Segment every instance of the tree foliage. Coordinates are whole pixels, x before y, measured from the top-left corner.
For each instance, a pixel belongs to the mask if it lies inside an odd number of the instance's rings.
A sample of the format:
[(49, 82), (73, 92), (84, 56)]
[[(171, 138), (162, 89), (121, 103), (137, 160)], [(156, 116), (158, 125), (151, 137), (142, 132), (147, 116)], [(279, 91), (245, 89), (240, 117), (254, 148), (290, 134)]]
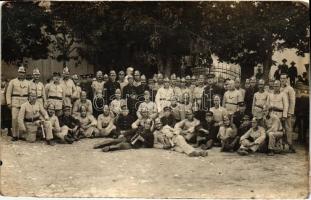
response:
[(50, 42), (49, 34), (52, 28), (50, 22), (50, 18), (47, 12), (41, 7), (40, 7), (38, 2), (6, 2), (2, 8), (2, 59), (7, 62), (22, 62), (24, 58), (31, 58), (36, 59), (47, 58), (49, 53), (48, 46)]

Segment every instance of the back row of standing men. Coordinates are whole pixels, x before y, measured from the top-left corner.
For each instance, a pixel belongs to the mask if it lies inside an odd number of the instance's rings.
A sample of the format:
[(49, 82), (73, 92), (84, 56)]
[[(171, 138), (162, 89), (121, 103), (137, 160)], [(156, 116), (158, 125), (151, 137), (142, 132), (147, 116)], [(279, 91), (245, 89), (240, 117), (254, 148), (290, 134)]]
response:
[[(286, 130), (288, 143), (292, 149), (292, 141), (291, 118), (294, 113), (295, 103), (295, 92), (291, 86), (286, 82), (288, 78), (286, 74), (280, 74), (280, 81), (270, 80), (268, 85), (262, 80), (258, 80), (254, 77), (246, 80), (243, 89), (239, 78), (232, 80), (228, 79), (215, 82), (215, 76), (211, 74), (194, 77), (187, 76), (182, 78), (177, 77), (173, 74), (170, 78), (164, 78), (162, 74), (157, 74), (151, 79), (146, 80), (145, 76), (141, 75), (139, 71), (132, 68), (127, 68), (126, 75), (122, 70), (118, 74), (118, 80), (115, 70), (110, 70), (108, 81), (101, 71), (96, 72), (96, 78), (92, 81), (91, 86), (80, 80), (78, 75), (70, 76), (69, 69), (65, 67), (61, 77), (60, 73), (53, 73), (53, 79), (45, 85), (39, 81), (40, 77), (40, 73), (38, 69), (33, 70), (33, 80), (29, 81), (25, 80), (25, 67), (19, 67), (18, 72), (18, 77), (10, 81), (6, 93), (6, 102), (12, 113), (12, 124), (13, 140), (17, 140), (19, 136), (18, 117), (21, 107), (28, 99), (28, 94), (31, 92), (36, 94), (37, 99), (45, 109), (49, 105), (53, 105), (57, 116), (62, 116), (62, 110), (64, 106), (73, 107), (72, 112), (78, 114), (82, 105), (86, 107), (88, 112), (93, 113), (95, 117), (102, 113), (103, 105), (109, 105), (115, 115), (119, 115), (122, 109), (122, 105), (126, 105), (130, 114), (135, 118), (139, 118), (141, 109), (147, 109), (154, 119), (164, 112), (164, 108), (169, 107), (173, 110), (175, 118), (179, 121), (185, 119), (187, 110), (192, 110), (199, 121), (203, 120), (207, 111), (211, 111), (214, 116), (214, 120), (219, 123), (223, 123), (223, 116), (228, 115), (239, 120), (243, 120), (244, 115), (253, 116), (260, 121), (263, 117), (264, 106), (268, 105), (270, 110), (281, 120)], [(239, 115), (239, 104), (244, 103), (246, 108), (245, 113)], [(145, 100), (146, 95), (150, 95), (150, 101)], [(222, 106), (217, 103), (214, 102), (222, 102)], [(89, 97), (92, 101), (88, 100)]]

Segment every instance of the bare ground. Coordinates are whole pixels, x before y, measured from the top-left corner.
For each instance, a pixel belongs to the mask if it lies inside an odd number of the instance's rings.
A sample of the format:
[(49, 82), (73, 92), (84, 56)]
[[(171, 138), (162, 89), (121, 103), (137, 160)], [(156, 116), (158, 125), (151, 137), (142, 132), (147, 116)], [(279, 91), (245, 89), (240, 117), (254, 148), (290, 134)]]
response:
[(7, 196), (65, 197), (134, 197), (157, 198), (257, 198), (306, 198), (308, 194), (308, 155), (303, 147), (297, 146), (297, 154), (277, 155), (270, 157), (264, 154), (257, 154), (245, 157), (241, 157), (235, 153), (221, 153), (217, 147), (209, 151), (209, 156), (205, 158), (191, 158), (179, 153), (165, 150), (151, 149), (144, 149), (123, 151), (104, 153), (99, 150), (92, 149), (93, 145), (105, 139), (85, 139), (72, 145), (57, 144), (56, 146), (49, 146), (42, 142), (32, 143), (27, 143), (23, 141), (11, 142), (7, 136), (2, 136), (0, 141), (1, 147), (1, 159), (3, 163), (1, 170), (1, 194)]

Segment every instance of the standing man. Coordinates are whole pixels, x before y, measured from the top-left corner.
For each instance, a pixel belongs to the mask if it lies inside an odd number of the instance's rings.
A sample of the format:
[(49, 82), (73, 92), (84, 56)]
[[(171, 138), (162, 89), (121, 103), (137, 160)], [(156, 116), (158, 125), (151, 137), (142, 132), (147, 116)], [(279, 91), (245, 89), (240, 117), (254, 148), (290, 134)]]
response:
[(245, 89), (241, 88), (241, 82), (240, 78), (236, 78), (235, 81), (235, 88), (240, 94), (242, 102), (243, 100), (244, 102), (245, 94)]
[(72, 95), (72, 103), (74, 104), (75, 101), (81, 98), (80, 97), (80, 96), (82, 89), (80, 86), (79, 76), (76, 74), (75, 73), (72, 77), (72, 81), (74, 82), (74, 91)]
[(11, 80), (9, 83), (6, 94), (6, 99), (8, 107), (11, 109), (12, 115), (12, 141), (16, 141), (20, 138), (19, 137), (18, 116), (19, 110), (20, 112), (21, 105), (28, 101), (27, 100), (29, 89), (29, 83), (25, 78), (25, 72), (26, 74), (25, 68), (22, 66), (18, 68), (18, 74), (17, 78)]
[(118, 81), (120, 85), (121, 91), (122, 92), (124, 87), (127, 83), (125, 81), (125, 74), (123, 70), (121, 70), (120, 72), (119, 70), (118, 77)]
[(133, 84), (134, 80), (132, 75), (128, 75), (127, 77), (128, 81), (127, 79), (128, 84), (123, 88), (122, 99), (126, 99), (125, 100), (127, 104), (128, 110), (129, 108), (130, 115), (136, 119), (136, 112), (138, 108), (137, 106), (136, 108), (137, 98), (137, 89)]
[(286, 60), (285, 57), (282, 61), (282, 64), (280, 66), (280, 74), (284, 74), (283, 73), (287, 74), (288, 72), (287, 58)]
[(174, 94), (172, 87), (171, 89), (170, 86), (169, 79), (167, 78), (165, 78), (163, 87), (160, 88), (157, 93), (155, 98), (155, 102), (157, 106), (158, 111), (159, 113), (162, 112), (164, 107), (169, 106), (170, 106), (170, 101), (172, 97)]
[(34, 69), (33, 72), (33, 81), (32, 79), (29, 83), (30, 91), (36, 93), (37, 97), (37, 102), (41, 103), (45, 108), (46, 104), (46, 98), (45, 89), (43, 83), (39, 81), (40, 77), (40, 71), (38, 69)]
[(110, 78), (104, 85), (105, 90), (106, 88), (107, 94), (107, 102), (108, 100), (107, 104), (111, 104), (109, 103), (113, 100), (115, 93), (116, 89), (121, 89), (120, 84), (120, 83), (116, 81), (116, 72), (113, 70), (111, 70), (110, 73), (110, 77), (108, 78)]
[(48, 145), (54, 145), (53, 141), (52, 143), (53, 136), (51, 123), (50, 123), (48, 114), (41, 103), (37, 102), (37, 95), (36, 93), (32, 91), (29, 95), (29, 100), (21, 105), (21, 108), (18, 117), (18, 122), (21, 133), (24, 133), (26, 141), (33, 142), (35, 142), (38, 129), (40, 126), (43, 127), (44, 135)]
[(268, 93), (264, 91), (264, 84), (265, 86), (264, 80), (260, 79), (258, 82), (258, 85), (259, 91), (254, 94), (252, 106), (252, 112), (253, 116), (257, 118), (259, 122), (259, 125), (262, 125), (263, 111), (263, 109), (266, 104), (268, 97)]
[(233, 79), (229, 81), (228, 91), (225, 92), (223, 99), (223, 107), (227, 110), (229, 115), (231, 115), (235, 112), (237, 111), (238, 107), (238, 103), (243, 102), (241, 95), (241, 93), (237, 90), (235, 88)]
[(60, 74), (58, 73), (54, 73), (53, 80), (53, 82), (47, 85), (46, 86), (45, 88), (47, 99), (48, 104), (53, 104), (55, 107), (56, 116), (58, 116), (59, 117), (62, 113), (63, 104), (65, 97), (65, 92), (63, 87), (61, 86), (60, 81)]
[(287, 112), (288, 110), (287, 116), (285, 122), (285, 128), (287, 136), (287, 141), (289, 145), (290, 148), (290, 152), (295, 152), (295, 151), (292, 144), (292, 139), (293, 135), (292, 128), (292, 116), (294, 115), (296, 100), (296, 96), (295, 91), (291, 86), (287, 84), (287, 74), (281, 74), (280, 80), (281, 82), (281, 87), (280, 91), (284, 94), (286, 98), (288, 103), (288, 107)]
[(96, 74), (96, 80), (92, 82), (91, 89), (92, 87), (92, 93), (94, 115), (96, 117), (98, 117), (99, 114), (101, 114), (103, 105), (108, 102), (105, 101), (105, 99), (106, 93), (104, 89), (104, 86), (103, 75), (102, 71), (98, 71)]
[(291, 66), (288, 70), (288, 75), (290, 79), (290, 84), (293, 88), (295, 85), (295, 81), (298, 75), (297, 68), (295, 65), (296, 64), (293, 60), (290, 64), (291, 64)]
[(61, 86), (62, 86), (65, 93), (65, 95), (64, 104), (69, 105), (72, 107), (72, 95), (74, 94), (75, 90), (75, 86), (74, 82), (70, 79), (70, 75), (68, 67), (65, 67), (63, 70), (63, 78), (60, 82)]

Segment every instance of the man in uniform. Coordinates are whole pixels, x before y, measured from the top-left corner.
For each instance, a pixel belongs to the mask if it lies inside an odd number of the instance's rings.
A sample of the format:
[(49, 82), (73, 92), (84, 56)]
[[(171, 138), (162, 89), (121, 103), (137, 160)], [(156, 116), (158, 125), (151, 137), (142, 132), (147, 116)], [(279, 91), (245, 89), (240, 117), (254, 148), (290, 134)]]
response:
[(169, 106), (165, 106), (167, 107), (164, 107), (163, 111), (164, 111), (163, 115), (160, 119), (163, 126), (166, 126), (167, 125), (173, 128), (174, 128), (174, 127), (176, 123), (176, 119), (174, 115), (172, 113), (172, 108)]
[(80, 95), (80, 99), (79, 99), (74, 102), (73, 109), (73, 116), (75, 116), (76, 117), (80, 115), (80, 108), (81, 106), (85, 106), (87, 114), (89, 115), (93, 115), (93, 110), (92, 103), (88, 98), (87, 100), (87, 95), (85, 91), (82, 91)]
[(114, 124), (114, 117), (108, 105), (105, 105), (103, 109), (103, 113), (102, 114), (98, 116), (97, 125), (98, 133), (95, 134), (94, 137), (115, 137), (115, 133), (116, 127)]
[(185, 141), (184, 137), (178, 134), (172, 127), (168, 126), (164, 126), (159, 118), (158, 117), (155, 121), (155, 129), (156, 129), (153, 134), (154, 134), (154, 148), (165, 149), (169, 149), (173, 150), (177, 152), (184, 153), (190, 157), (195, 157), (200, 156), (204, 157), (208, 155), (207, 151), (198, 151), (196, 150), (190, 145)]
[(245, 89), (241, 88), (241, 82), (240, 78), (236, 78), (235, 81), (235, 88), (239, 93), (240, 91), (241, 101), (244, 101), (245, 95)]
[(36, 101), (37, 99), (37, 95), (35, 92), (31, 91), (29, 94), (29, 100), (21, 105), (21, 106), (18, 117), (19, 130), (25, 137), (26, 141), (33, 142), (35, 142), (37, 133), (39, 127), (42, 127), (42, 131), (44, 139), (46, 139), (47, 144), (50, 145), (55, 145), (52, 141), (53, 137), (52, 128), (48, 115), (42, 104)]
[(79, 140), (78, 136), (79, 122), (76, 118), (71, 115), (71, 105), (64, 105), (63, 108), (63, 113), (60, 117), (59, 115), (59, 119), (61, 130), (61, 131), (60, 135), (64, 136), (67, 135), (71, 138), (76, 141)]
[(264, 113), (263, 120), (263, 126), (266, 130), (266, 133), (269, 139), (268, 148), (268, 154), (269, 156), (273, 156), (275, 152), (276, 144), (277, 141), (275, 140), (282, 138), (284, 133), (283, 130), (282, 125), (280, 120), (275, 114), (271, 113), (272, 110), (267, 106), (265, 106), (263, 112)]
[(213, 96), (217, 94), (218, 94), (221, 100), (222, 100), (224, 92), (223, 89), (217, 87), (214, 82), (215, 75), (213, 74), (208, 74), (207, 77), (207, 84), (204, 89), (203, 98), (204, 105), (203, 103), (203, 105), (205, 110), (209, 110), (213, 105)]
[(266, 134), (264, 128), (259, 126), (258, 125), (257, 119), (254, 117), (252, 120), (252, 128), (247, 132), (240, 138), (240, 143), (241, 145), (238, 151), (239, 154), (242, 155), (248, 155), (250, 152), (253, 153), (257, 151), (261, 152), (265, 151), (265, 144)]
[(30, 91), (32, 91), (36, 93), (37, 95), (37, 101), (43, 105), (45, 108), (46, 104), (46, 98), (45, 89), (43, 83), (39, 81), (40, 77), (40, 71), (38, 69), (34, 69), (33, 72), (33, 81), (32, 79), (29, 83)]
[(241, 127), (239, 126), (243, 123), (243, 119), (245, 115), (251, 116), (250, 115), (249, 113), (246, 113), (246, 107), (244, 102), (240, 102), (238, 105), (238, 110), (234, 113), (233, 113), (232, 117), (232, 121), (234, 125), (235, 125), (237, 129)]
[(228, 113), (226, 109), (220, 105), (220, 97), (217, 95), (216, 94), (213, 98), (213, 103), (214, 105), (211, 109), (210, 107), (210, 111), (213, 113), (213, 120), (214, 120), (216, 125), (219, 126), (223, 124), (224, 117), (228, 115)]
[(155, 104), (156, 102), (157, 108), (159, 113), (162, 112), (164, 107), (166, 106), (170, 106), (170, 100), (174, 94), (172, 88), (170, 88), (169, 81), (169, 79), (167, 78), (165, 78), (163, 87), (161, 87), (158, 91), (155, 100)]
[(106, 95), (106, 91), (104, 88), (103, 74), (102, 71), (98, 71), (96, 74), (96, 80), (92, 82), (91, 89), (92, 87), (92, 94), (94, 115), (96, 118), (102, 112), (101, 109), (105, 103), (106, 105), (107, 103), (107, 101), (105, 99)]
[[(198, 85), (194, 88), (193, 93), (193, 95), (194, 105), (197, 106), (198, 110), (202, 110), (203, 106), (202, 97), (203, 99), (204, 87), (204, 75), (200, 75), (197, 82), (198, 82)], [(201, 117), (204, 118), (205, 118), (205, 116)]]
[(45, 88), (47, 99), (48, 104), (53, 104), (55, 107), (56, 116), (58, 116), (58, 118), (61, 114), (65, 97), (65, 93), (64, 89), (60, 83), (60, 74), (58, 73), (54, 73), (53, 80), (53, 82), (47, 85), (46, 86)]
[(287, 116), (285, 122), (285, 128), (287, 136), (287, 142), (289, 145), (290, 150), (291, 152), (295, 152), (295, 151), (292, 144), (292, 139), (293, 135), (292, 128), (292, 117), (294, 114), (296, 101), (296, 97), (295, 90), (288, 84), (287, 83), (287, 74), (281, 74), (280, 80), (281, 84), (281, 88), (280, 91), (284, 94), (286, 98), (288, 103), (288, 107), (287, 112), (288, 110)]
[(290, 79), (290, 84), (293, 88), (295, 85), (295, 81), (298, 75), (297, 68), (295, 65), (296, 64), (293, 60), (290, 64), (291, 64), (291, 66), (288, 70), (288, 76)]
[(148, 114), (151, 119), (153, 119), (157, 118), (158, 115), (157, 110), (156, 104), (154, 102), (150, 101), (150, 93), (147, 89), (144, 93), (144, 102), (141, 103), (138, 108), (137, 113), (137, 117), (139, 118), (143, 117), (140, 114), (140, 113), (143, 108), (147, 108)]
[(70, 79), (70, 75), (68, 67), (65, 67), (63, 70), (63, 78), (60, 82), (61, 86), (62, 86), (65, 93), (65, 95), (64, 104), (68, 105), (72, 105), (72, 96), (75, 92), (75, 86), (74, 82)]
[(107, 93), (107, 104), (111, 104), (109, 103), (113, 100), (115, 93), (116, 89), (121, 89), (120, 84), (120, 83), (116, 81), (116, 72), (113, 70), (111, 70), (110, 73), (110, 77), (109, 81), (104, 84), (104, 88), (106, 89)]
[(6, 99), (8, 107), (11, 109), (12, 115), (12, 141), (14, 141), (18, 140), (19, 136), (18, 118), (18, 114), (20, 110), (22, 104), (23, 104), (28, 101), (27, 100), (29, 89), (29, 83), (25, 78), (25, 72), (26, 74), (25, 68), (22, 66), (18, 68), (18, 77), (14, 79), (12, 79), (9, 83), (6, 94)]
[(260, 126), (261, 124), (262, 126), (263, 109), (266, 104), (268, 97), (268, 93), (264, 91), (264, 84), (265, 86), (264, 80), (260, 79), (258, 82), (258, 87), (259, 91), (254, 94), (252, 106), (252, 112), (253, 116), (257, 118)]
[(136, 118), (136, 112), (138, 107), (136, 107), (137, 99), (137, 88), (133, 85), (134, 79), (133, 81), (133, 76), (129, 75), (127, 76), (128, 80), (128, 84), (123, 88), (122, 99), (125, 99), (127, 104), (128, 110), (129, 108), (130, 115), (132, 115), (132, 117)]
[(120, 85), (121, 91), (122, 92), (124, 87), (127, 83), (125, 81), (125, 74), (123, 70), (121, 70), (120, 72), (119, 70), (118, 77), (118, 81)]
[(280, 66), (280, 74), (284, 73), (287, 74), (288, 72), (287, 58), (286, 60), (285, 57), (282, 61), (282, 64)]
[(186, 139), (186, 141), (190, 142), (194, 142), (196, 140), (195, 135), (196, 135), (195, 130), (196, 132), (196, 128), (200, 123), (200, 121), (194, 118), (194, 116), (192, 110), (187, 110), (186, 113), (186, 119), (183, 120), (177, 123), (176, 124), (174, 128)]
[(237, 90), (235, 89), (234, 85), (234, 81), (232, 80), (229, 81), (229, 86), (228, 91), (225, 92), (223, 99), (223, 107), (227, 110), (229, 115), (231, 115), (235, 112), (237, 111), (238, 105), (239, 102), (243, 102), (242, 101), (241, 93)]
[(126, 70), (126, 75), (124, 81), (127, 85), (128, 82), (128, 76), (133, 76), (134, 68), (132, 67), (128, 67)]
[(135, 70), (134, 73), (134, 81), (133, 85), (136, 87), (140, 86), (141, 84), (141, 75), (139, 70)]
[(79, 77), (77, 74), (75, 74), (72, 76), (72, 80), (74, 83), (74, 88), (73, 92), (74, 91), (72, 95), (72, 103), (74, 104), (75, 101), (81, 98), (80, 97), (80, 96), (82, 89), (80, 86), (80, 82)]

